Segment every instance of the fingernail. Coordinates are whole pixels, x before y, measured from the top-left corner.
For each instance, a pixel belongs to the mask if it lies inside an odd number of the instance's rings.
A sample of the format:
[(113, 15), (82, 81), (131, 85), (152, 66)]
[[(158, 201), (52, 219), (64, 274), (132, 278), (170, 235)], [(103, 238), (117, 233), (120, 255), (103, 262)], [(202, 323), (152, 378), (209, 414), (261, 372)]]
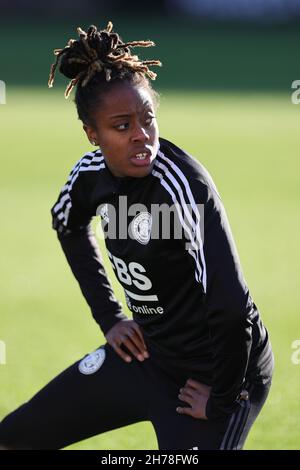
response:
[(149, 358), (149, 354), (146, 350), (143, 354), (145, 358)]
[(127, 362), (131, 362), (131, 358), (128, 356), (127, 355), (126, 360)]
[(177, 412), (180, 412), (181, 410), (178, 406), (176, 409)]
[(144, 357), (140, 354), (137, 356), (140, 361), (144, 361)]

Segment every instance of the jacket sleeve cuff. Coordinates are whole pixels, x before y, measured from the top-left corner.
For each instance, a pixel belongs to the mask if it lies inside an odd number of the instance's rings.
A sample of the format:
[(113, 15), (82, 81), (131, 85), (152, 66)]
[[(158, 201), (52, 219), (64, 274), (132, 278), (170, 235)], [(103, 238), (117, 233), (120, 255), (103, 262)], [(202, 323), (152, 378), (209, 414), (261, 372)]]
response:
[(109, 330), (116, 324), (120, 321), (124, 321), (128, 320), (128, 318), (125, 314), (121, 312), (113, 314), (110, 311), (110, 314), (104, 315), (97, 315), (93, 312), (92, 312), (94, 317), (96, 321), (99, 325), (104, 335), (106, 335)]

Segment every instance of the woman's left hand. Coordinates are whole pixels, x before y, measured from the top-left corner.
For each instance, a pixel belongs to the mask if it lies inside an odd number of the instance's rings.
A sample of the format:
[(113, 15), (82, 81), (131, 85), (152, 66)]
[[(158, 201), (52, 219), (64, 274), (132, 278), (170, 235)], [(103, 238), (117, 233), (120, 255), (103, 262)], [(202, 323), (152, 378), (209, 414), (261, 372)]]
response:
[(207, 385), (203, 384), (192, 379), (188, 379), (184, 387), (180, 389), (178, 397), (183, 401), (189, 404), (189, 407), (177, 407), (176, 411), (181, 414), (185, 414), (191, 416), (195, 418), (202, 419), (206, 420), (206, 404), (208, 400), (210, 393), (211, 388)]

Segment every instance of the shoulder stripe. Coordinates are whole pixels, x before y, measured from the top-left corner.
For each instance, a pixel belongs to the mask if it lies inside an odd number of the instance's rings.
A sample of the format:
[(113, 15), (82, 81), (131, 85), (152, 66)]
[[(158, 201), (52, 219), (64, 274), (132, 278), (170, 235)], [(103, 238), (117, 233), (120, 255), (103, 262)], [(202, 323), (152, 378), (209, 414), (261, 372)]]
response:
[(196, 222), (193, 227), (196, 232), (196, 238), (199, 243), (199, 247), (200, 261), (202, 266), (202, 270), (201, 281), (203, 285), (205, 293), (206, 292), (207, 276), (206, 264), (204, 255), (204, 251), (203, 247), (204, 243), (201, 236), (200, 213), (195, 201), (190, 185), (186, 177), (179, 167), (175, 163), (165, 156), (163, 152), (159, 151), (158, 154), (164, 162), (168, 163), (177, 176), (177, 180), (183, 183), (186, 191), (188, 203), (191, 208), (193, 213), (196, 218)]
[(64, 224), (62, 225), (67, 225), (69, 215), (72, 204), (70, 193), (72, 189), (74, 184), (78, 177), (80, 172), (89, 171), (97, 171), (105, 168), (104, 158), (101, 154), (100, 150), (96, 150), (98, 151), (88, 153), (83, 156), (76, 164), (72, 170), (66, 183), (62, 189), (59, 198), (57, 202), (53, 208), (53, 214)]
[(200, 275), (201, 271), (201, 268), (199, 264), (199, 259), (197, 255), (197, 246), (189, 228), (185, 223), (184, 218), (182, 215), (182, 208), (170, 186), (165, 180), (163, 174), (153, 169), (152, 174), (160, 179), (161, 184), (170, 194), (175, 206), (181, 223), (183, 228), (189, 239), (194, 248), (193, 250), (191, 249), (188, 250), (189, 254), (194, 258), (196, 264), (196, 268), (195, 275), (196, 282), (200, 283), (201, 281)]
[(165, 156), (163, 152), (159, 151), (155, 161), (154, 168), (152, 174), (160, 179), (160, 183), (169, 193), (175, 205), (182, 226), (193, 248), (188, 250), (189, 254), (194, 258), (196, 266), (195, 277), (197, 282), (202, 284), (205, 293), (207, 280), (206, 269), (200, 225), (200, 214), (191, 190), (188, 180), (178, 166)]
[(186, 218), (185, 214), (181, 214), (183, 209), (177, 198), (175, 193), (170, 186), (166, 180), (165, 181), (164, 174), (159, 169), (155, 170), (153, 168), (152, 174), (160, 179), (161, 184), (169, 193), (176, 208), (177, 213), (182, 226), (187, 236), (194, 248), (193, 250), (191, 249), (188, 250), (189, 254), (194, 258), (197, 268), (195, 272), (195, 276), (197, 283), (201, 282), (200, 278), (201, 268), (199, 264), (198, 249), (197, 245), (195, 241), (195, 237), (192, 234), (190, 228), (186, 223)]

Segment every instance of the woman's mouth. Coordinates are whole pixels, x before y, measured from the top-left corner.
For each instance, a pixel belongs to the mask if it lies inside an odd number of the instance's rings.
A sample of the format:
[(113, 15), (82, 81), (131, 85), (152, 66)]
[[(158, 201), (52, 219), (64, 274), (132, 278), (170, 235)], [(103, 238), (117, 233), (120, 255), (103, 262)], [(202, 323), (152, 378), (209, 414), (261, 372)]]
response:
[(133, 165), (141, 167), (145, 167), (150, 165), (151, 163), (151, 152), (139, 152), (132, 156), (130, 159)]

